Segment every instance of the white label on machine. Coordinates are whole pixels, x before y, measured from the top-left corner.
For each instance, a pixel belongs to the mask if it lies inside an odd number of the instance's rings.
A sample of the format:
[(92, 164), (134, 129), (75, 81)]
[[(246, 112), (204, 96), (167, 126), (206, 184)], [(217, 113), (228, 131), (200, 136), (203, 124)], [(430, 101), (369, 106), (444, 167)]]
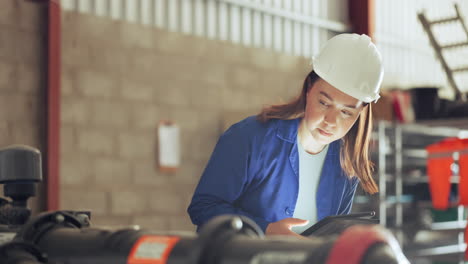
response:
[(132, 249), (126, 264), (166, 264), (170, 253), (175, 245), (179, 241), (179, 237), (169, 236), (164, 236), (148, 235), (142, 237), (137, 241)]
[(0, 245), (2, 245), (12, 241), (16, 234), (14, 233), (0, 233)]
[(156, 242), (148, 242), (140, 244), (135, 254), (135, 257), (138, 258), (159, 259), (160, 259), (165, 251), (166, 251), (167, 245), (162, 243)]
[(305, 260), (307, 256), (306, 252), (300, 251), (284, 252), (280, 252), (274, 251), (276, 252), (264, 252), (257, 255), (251, 260), (250, 264), (299, 264), (304, 263)]

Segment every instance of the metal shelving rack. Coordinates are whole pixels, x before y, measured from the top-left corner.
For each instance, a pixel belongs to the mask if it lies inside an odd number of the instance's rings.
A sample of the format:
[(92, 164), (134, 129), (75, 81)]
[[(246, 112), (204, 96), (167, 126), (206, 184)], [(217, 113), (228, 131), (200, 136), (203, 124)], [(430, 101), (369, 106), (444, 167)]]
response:
[[(378, 204), (380, 223), (394, 232), (396, 237), (402, 245), (403, 249), (408, 256), (419, 259), (424, 258), (431, 259), (438, 256), (451, 256), (451, 260), (456, 259), (455, 263), (463, 263), (463, 255), (466, 245), (463, 239), (463, 232), (467, 222), (463, 218), (466, 211), (463, 206), (458, 206), (458, 219), (454, 221), (433, 223), (429, 226), (423, 227), (422, 230), (428, 232), (445, 230), (458, 231), (457, 241), (450, 245), (437, 245), (418, 248), (405, 238), (405, 234), (403, 230), (408, 223), (405, 222), (405, 206), (412, 204), (418, 204), (422, 207), (431, 208), (431, 202), (425, 202), (411, 201), (411, 194), (404, 193), (404, 186), (418, 184), (423, 185), (428, 183), (428, 178), (425, 174), (425, 167), (427, 156), (425, 149), (426, 146), (448, 137), (464, 137), (468, 134), (468, 130), (445, 126), (447, 127), (413, 124), (398, 124), (380, 120), (376, 125), (373, 136), (376, 147), (371, 153), (377, 166), (377, 176), (380, 191), (376, 202), (374, 197), (366, 197), (368, 201), (374, 199), (374, 204)], [(459, 181), (459, 176), (453, 176), (450, 181), (456, 185)], [(408, 172), (412, 167), (416, 168), (412, 174)]]

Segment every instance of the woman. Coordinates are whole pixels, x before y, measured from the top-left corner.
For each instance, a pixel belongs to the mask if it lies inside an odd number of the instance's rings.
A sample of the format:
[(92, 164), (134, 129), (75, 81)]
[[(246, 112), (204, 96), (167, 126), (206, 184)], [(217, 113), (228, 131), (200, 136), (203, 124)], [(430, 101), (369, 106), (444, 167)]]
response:
[(250, 117), (230, 127), (220, 138), (195, 191), (188, 212), (194, 224), (200, 226), (215, 216), (225, 214), (244, 215), (254, 220), (268, 234), (296, 235), (326, 216), (349, 213), (356, 188), (359, 182), (365, 191), (372, 194), (379, 191), (372, 177), (372, 164), (368, 156), (368, 147), (372, 129), (371, 103), (379, 98), (379, 90), (383, 76), (383, 70), (380, 53), (367, 35), (341, 34), (334, 37), (327, 42), (313, 62), (313, 70), (305, 79), (301, 94), (289, 103), (267, 107), (255, 117)]

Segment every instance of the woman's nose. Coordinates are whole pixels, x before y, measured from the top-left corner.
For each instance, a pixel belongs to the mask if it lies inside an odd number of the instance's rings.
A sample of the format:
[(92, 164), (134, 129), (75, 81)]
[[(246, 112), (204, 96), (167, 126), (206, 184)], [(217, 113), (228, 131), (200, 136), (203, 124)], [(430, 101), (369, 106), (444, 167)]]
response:
[(335, 126), (336, 124), (337, 115), (334, 112), (330, 111), (325, 114), (324, 119), (325, 124), (329, 125), (330, 126)]

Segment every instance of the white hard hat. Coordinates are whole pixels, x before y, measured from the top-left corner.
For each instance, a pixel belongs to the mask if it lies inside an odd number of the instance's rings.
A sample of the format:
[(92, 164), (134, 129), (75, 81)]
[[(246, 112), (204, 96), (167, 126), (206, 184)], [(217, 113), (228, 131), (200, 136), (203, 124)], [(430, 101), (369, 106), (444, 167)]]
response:
[(380, 86), (382, 82), (384, 71), (381, 56), (375, 45), (371, 41), (370, 37), (366, 35), (350, 34), (347, 33), (338, 35), (328, 40), (317, 56), (313, 57), (313, 69), (317, 75), (339, 90), (357, 99), (366, 103), (375, 102), (380, 98), (379, 93)]

